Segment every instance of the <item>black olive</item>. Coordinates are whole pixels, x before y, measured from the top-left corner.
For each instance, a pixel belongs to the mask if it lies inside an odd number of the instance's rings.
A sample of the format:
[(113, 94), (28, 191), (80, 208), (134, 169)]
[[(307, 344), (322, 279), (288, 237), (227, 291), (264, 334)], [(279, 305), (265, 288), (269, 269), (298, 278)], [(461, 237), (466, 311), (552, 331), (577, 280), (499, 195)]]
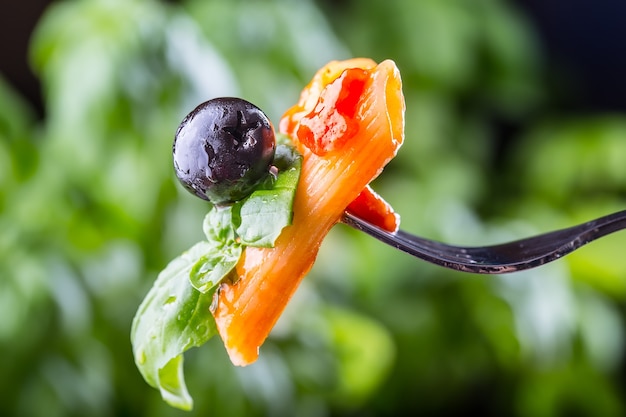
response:
[(185, 188), (194, 194), (217, 205), (232, 203), (246, 197), (268, 175), (275, 153), (275, 137), (272, 125), (264, 113), (256, 106), (242, 99), (225, 97), (212, 99), (201, 104), (185, 117), (176, 133), (173, 146), (173, 158), (176, 175)]

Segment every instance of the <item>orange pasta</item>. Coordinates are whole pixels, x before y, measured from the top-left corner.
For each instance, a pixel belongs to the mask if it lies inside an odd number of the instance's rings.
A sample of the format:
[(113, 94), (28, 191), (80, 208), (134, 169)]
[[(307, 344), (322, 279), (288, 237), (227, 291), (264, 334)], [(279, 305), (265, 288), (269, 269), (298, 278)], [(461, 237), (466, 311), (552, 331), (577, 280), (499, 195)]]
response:
[(259, 348), (267, 337), (301, 280), (312, 267), (322, 241), (333, 225), (337, 223), (348, 206), (362, 194), (361, 202), (354, 202), (351, 207), (369, 207), (369, 211), (382, 213), (385, 229), (397, 229), (397, 220), (389, 206), (366, 187), (395, 155), (403, 140), (404, 132), (404, 101), (399, 71), (392, 61), (384, 61), (378, 65), (367, 58), (332, 62), (319, 70), (309, 85), (305, 88), (297, 105), (288, 110), (280, 122), (280, 131), (290, 136), (303, 156), (302, 171), (295, 197), (293, 223), (285, 228), (272, 248), (247, 247), (236, 268), (237, 280), (233, 283), (223, 283), (220, 288), (218, 300), (213, 312), (219, 333), (234, 365), (247, 365), (257, 359)]

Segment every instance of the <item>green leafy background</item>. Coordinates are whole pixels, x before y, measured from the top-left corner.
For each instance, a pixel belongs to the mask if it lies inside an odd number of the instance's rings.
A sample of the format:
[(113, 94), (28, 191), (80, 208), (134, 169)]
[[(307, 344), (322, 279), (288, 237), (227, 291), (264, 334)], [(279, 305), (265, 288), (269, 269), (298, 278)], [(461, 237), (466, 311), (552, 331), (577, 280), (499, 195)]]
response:
[[(405, 145), (374, 186), (403, 215), (402, 228), (418, 234), (458, 244), (481, 244), (509, 240), (576, 223), (626, 207), (626, 117), (622, 114), (571, 114), (554, 109), (541, 47), (527, 19), (507, 2), (494, 0), (345, 1), (336, 7), (312, 1), (201, 1), (82, 0), (52, 3), (39, 23), (30, 45), (31, 63), (44, 88), (45, 116), (42, 121), (5, 80), (0, 82), (0, 416), (314, 416), (443, 415), (463, 414), (533, 416), (619, 416), (625, 413), (626, 234), (615, 234), (557, 262), (528, 272), (487, 277), (451, 272), (411, 258), (341, 225), (334, 228), (322, 247), (316, 265), (302, 285), (252, 367), (232, 367), (218, 339), (185, 354), (187, 385), (196, 402), (191, 414), (171, 408), (143, 380), (134, 363), (129, 338), (132, 317), (160, 270), (173, 258), (202, 238), (202, 220), (208, 207), (176, 184), (171, 167), (171, 144), (176, 127), (186, 113), (201, 101), (220, 95), (241, 96), (263, 108), (275, 124), (315, 71), (329, 60), (360, 56), (395, 60), (403, 76), (407, 106)], [(512, 146), (501, 151), (494, 121), (518, 126)]]

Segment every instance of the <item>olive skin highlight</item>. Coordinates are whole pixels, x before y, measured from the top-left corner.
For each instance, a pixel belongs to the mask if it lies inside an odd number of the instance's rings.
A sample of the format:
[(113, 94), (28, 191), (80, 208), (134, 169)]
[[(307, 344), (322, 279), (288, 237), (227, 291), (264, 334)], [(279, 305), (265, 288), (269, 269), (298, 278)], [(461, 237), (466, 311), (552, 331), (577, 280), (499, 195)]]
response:
[(260, 109), (247, 101), (237, 98), (223, 97), (206, 101), (198, 106), (184, 118), (176, 133), (173, 148), (173, 159), (175, 172), (182, 185), (193, 194), (216, 205), (226, 205), (242, 199), (249, 195), (269, 174), (276, 147), (274, 131), (270, 121)]

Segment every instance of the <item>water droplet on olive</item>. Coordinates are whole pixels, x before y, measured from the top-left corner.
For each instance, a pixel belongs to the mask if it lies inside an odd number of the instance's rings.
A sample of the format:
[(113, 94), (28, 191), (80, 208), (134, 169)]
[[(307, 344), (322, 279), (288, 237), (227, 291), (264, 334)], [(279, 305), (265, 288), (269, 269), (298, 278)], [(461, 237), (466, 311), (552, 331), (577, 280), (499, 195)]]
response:
[(184, 187), (193, 194), (216, 205), (228, 204), (242, 199), (249, 195), (259, 183), (263, 181), (270, 172), (276, 146), (273, 128), (268, 118), (259, 108), (245, 100), (237, 98), (225, 97), (210, 100), (201, 104), (185, 117), (176, 133), (173, 146), (173, 160), (176, 175)]

